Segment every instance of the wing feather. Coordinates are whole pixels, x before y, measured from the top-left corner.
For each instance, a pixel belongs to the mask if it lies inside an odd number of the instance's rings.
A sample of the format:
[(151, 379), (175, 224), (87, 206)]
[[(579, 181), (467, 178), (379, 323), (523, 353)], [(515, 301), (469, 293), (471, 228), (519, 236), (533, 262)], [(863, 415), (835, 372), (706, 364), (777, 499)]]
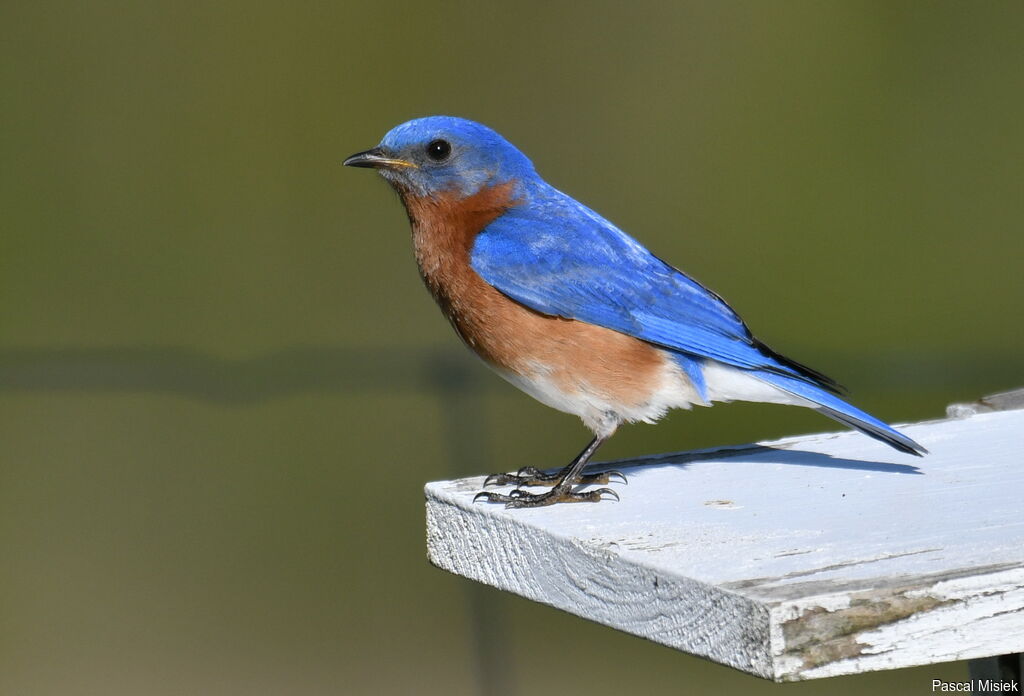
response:
[(660, 259), (599, 215), (560, 193), (542, 203), (512, 208), (487, 226), (475, 239), (470, 258), (471, 266), (485, 281), (515, 300), (539, 312), (583, 321), (612, 329), (691, 356), (708, 358), (745, 369), (761, 369), (793, 376), (821, 385), (820, 376), (791, 361), (780, 360), (753, 337), (743, 321), (719, 296)]

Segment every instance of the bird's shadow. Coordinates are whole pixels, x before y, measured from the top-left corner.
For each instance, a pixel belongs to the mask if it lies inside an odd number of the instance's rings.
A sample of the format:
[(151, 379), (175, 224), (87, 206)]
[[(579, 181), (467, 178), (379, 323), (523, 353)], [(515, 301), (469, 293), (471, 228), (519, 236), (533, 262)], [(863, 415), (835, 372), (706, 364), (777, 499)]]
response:
[(837, 457), (824, 453), (758, 445), (751, 445), (741, 447), (662, 454), (596, 464), (588, 471), (641, 469), (667, 467), (684, 468), (695, 462), (702, 461), (742, 458), (747, 463), (777, 464), (854, 470), (898, 474), (923, 475), (923, 471), (917, 466), (869, 460), (857, 460)]

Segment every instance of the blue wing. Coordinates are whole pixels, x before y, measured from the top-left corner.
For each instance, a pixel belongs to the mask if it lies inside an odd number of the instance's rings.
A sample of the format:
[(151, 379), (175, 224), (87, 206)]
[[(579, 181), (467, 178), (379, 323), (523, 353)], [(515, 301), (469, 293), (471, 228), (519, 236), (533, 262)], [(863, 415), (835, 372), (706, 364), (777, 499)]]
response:
[(721, 298), (658, 258), (606, 220), (567, 196), (558, 193), (509, 210), (479, 233), (471, 252), (471, 266), (491, 285), (526, 306), (542, 313), (580, 320), (624, 333), (697, 358), (710, 358), (739, 368), (767, 370), (807, 380), (832, 389), (830, 380), (776, 354), (755, 339), (739, 317)]

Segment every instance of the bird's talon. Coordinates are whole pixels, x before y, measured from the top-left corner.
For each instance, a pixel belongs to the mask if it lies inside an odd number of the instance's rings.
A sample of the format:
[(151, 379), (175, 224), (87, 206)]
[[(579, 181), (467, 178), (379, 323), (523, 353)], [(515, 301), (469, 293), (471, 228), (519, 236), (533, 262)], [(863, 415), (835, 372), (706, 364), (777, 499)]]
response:
[(607, 494), (617, 502), (619, 502), (620, 498), (618, 494), (613, 490), (609, 488), (602, 488), (593, 492), (596, 494), (594, 498), (594, 502), (597, 502), (601, 500), (603, 495)]
[(497, 486), (505, 484), (505, 478), (509, 475), (502, 473), (488, 475), (485, 479), (483, 483), (483, 487), (487, 487), (491, 485), (495, 485)]

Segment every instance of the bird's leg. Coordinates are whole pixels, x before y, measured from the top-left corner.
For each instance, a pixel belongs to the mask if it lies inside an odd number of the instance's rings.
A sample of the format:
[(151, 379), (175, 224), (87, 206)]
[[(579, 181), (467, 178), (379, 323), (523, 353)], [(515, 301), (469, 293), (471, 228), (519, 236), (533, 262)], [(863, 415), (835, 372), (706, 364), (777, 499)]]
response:
[[(506, 495), (487, 491), (481, 492), (474, 497), (474, 501), (480, 500), (505, 503), (509, 508), (538, 507), (561, 502), (599, 502), (606, 493), (618, 500), (618, 496), (613, 490), (606, 488), (583, 492), (573, 490), (573, 485), (598, 481), (603, 483), (608, 481), (608, 476), (613, 473), (622, 476), (620, 472), (610, 472), (589, 477), (580, 474), (587, 463), (606, 438), (597, 435), (570, 464), (556, 474), (547, 474), (534, 470), (521, 470), (516, 479), (523, 478), (523, 481), (515, 480), (518, 486), (536, 482), (540, 485), (552, 485), (552, 490), (541, 494), (532, 494), (517, 488)], [(491, 476), (486, 480), (492, 482), (497, 477)], [(541, 475), (534, 478), (534, 472)], [(595, 479), (604, 476), (603, 480)]]

